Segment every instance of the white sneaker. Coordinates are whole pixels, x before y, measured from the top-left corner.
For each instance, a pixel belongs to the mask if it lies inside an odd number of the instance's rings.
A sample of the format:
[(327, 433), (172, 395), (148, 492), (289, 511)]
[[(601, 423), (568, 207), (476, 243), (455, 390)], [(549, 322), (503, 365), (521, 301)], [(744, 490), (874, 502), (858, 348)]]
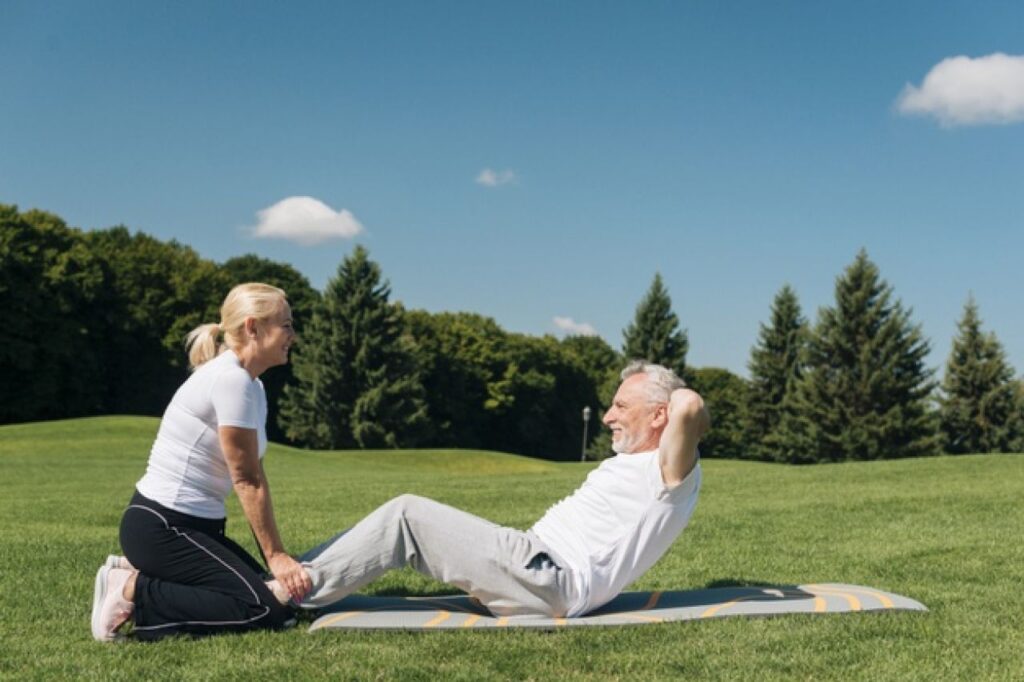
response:
[(126, 582), (133, 575), (133, 571), (119, 568), (111, 568), (105, 564), (99, 568), (95, 579), (91, 621), (91, 628), (94, 639), (98, 641), (112, 641), (116, 638), (117, 630), (129, 620), (135, 605), (123, 598), (123, 590)]
[(131, 570), (135, 570), (135, 567), (130, 563), (126, 557), (112, 554), (107, 557), (104, 565), (108, 568), (117, 568)]

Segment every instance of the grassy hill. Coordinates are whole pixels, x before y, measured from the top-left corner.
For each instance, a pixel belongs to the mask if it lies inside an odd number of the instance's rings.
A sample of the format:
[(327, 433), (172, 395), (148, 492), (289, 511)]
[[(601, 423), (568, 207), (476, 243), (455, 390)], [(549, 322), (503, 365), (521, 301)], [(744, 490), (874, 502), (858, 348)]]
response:
[[(603, 629), (571, 629), (557, 632), (305, 633), (305, 626), (283, 633), (108, 646), (90, 640), (88, 622), (93, 575), (107, 553), (116, 551), (119, 517), (143, 469), (158, 420), (132, 417), (110, 417), (0, 427), (0, 587), (4, 603), (0, 623), (0, 677), (70, 677), (168, 679), (221, 677), (275, 679), (489, 679), (709, 678), (714, 679), (1024, 679), (1024, 537), (1024, 456), (988, 455), (805, 467), (707, 460), (701, 501), (691, 525), (669, 553), (634, 589), (686, 589), (726, 583), (855, 582), (910, 596), (930, 606), (930, 613), (860, 614), (724, 620)], [(592, 465), (544, 462), (500, 453), (451, 450), (380, 452), (313, 452), (272, 445), (266, 461), (286, 546), (297, 552), (352, 523), (380, 503), (403, 491), (426, 495), (508, 525), (526, 527), (581, 481)], [(447, 594), (449, 589), (406, 570), (367, 587), (369, 593)], [(253, 546), (237, 503), (231, 501), (229, 533), (248, 547)]]

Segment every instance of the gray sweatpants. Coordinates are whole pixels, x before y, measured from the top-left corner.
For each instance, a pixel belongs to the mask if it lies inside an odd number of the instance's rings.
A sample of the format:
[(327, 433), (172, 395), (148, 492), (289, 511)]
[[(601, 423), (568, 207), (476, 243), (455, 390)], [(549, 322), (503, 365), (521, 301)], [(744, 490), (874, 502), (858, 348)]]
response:
[(423, 497), (403, 495), (384, 504), (351, 528), (300, 556), (314, 586), (301, 605), (308, 608), (324, 606), (339, 600), (392, 569), (409, 566), (431, 577), (455, 586), (474, 597), (495, 614), (503, 616), (524, 615), (564, 616), (573, 601), (573, 583), (567, 571), (556, 564), (549, 548), (532, 533), (499, 526), (476, 516)]

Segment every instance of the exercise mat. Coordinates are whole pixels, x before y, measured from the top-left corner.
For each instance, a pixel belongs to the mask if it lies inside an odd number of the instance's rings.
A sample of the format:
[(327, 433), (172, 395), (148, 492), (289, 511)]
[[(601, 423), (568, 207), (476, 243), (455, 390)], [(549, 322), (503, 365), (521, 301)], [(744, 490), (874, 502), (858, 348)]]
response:
[(811, 614), (895, 610), (928, 611), (924, 605), (906, 597), (868, 587), (835, 583), (821, 583), (793, 586), (741, 586), (682, 591), (632, 592), (622, 594), (604, 606), (583, 616), (570, 618), (556, 618), (537, 616), (495, 616), (467, 595), (432, 597), (395, 597), (352, 595), (321, 611), (322, 615), (311, 625), (310, 630), (339, 629), (417, 630), (509, 627), (555, 629), (563, 627), (629, 625), (738, 616), (767, 616), (795, 613)]

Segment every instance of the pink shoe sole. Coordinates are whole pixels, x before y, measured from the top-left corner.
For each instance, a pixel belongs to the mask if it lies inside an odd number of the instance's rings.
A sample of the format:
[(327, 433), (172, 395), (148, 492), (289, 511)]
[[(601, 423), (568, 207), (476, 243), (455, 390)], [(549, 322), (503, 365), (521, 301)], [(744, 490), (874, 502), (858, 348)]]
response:
[[(132, 603), (127, 602), (118, 594), (111, 594), (111, 571), (128, 572), (123, 569), (112, 568), (105, 563), (97, 572), (94, 584), (94, 592), (91, 619), (91, 629), (94, 640), (108, 642), (118, 638), (117, 630), (125, 624), (130, 618), (133, 607)], [(128, 576), (112, 587), (115, 590), (122, 590)]]

